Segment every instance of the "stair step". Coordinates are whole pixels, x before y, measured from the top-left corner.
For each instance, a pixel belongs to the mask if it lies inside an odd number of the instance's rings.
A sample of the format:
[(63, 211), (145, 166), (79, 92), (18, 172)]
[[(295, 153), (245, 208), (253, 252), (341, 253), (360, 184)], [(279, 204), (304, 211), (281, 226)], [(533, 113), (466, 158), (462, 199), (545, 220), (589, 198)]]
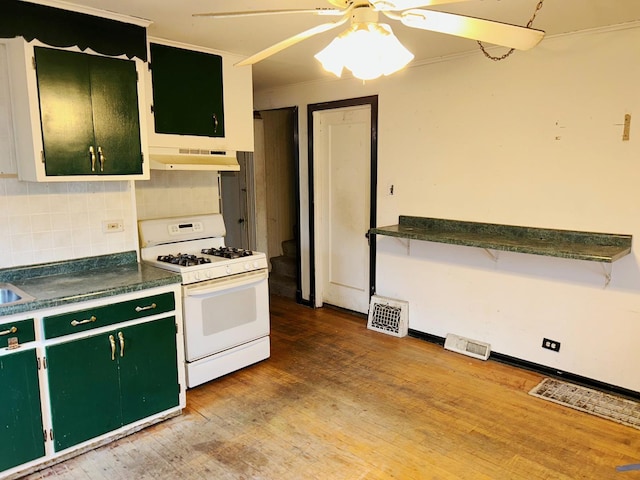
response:
[(296, 256), (297, 250), (297, 246), (295, 238), (290, 240), (287, 240), (283, 242), (282, 243), (283, 252), (285, 256), (295, 258)]
[(277, 295), (288, 298), (296, 299), (296, 281), (291, 277), (284, 276), (276, 274), (275, 275), (271, 274), (269, 278), (269, 290), (270, 294)]
[(291, 277), (295, 279), (297, 275), (297, 264), (296, 259), (291, 257), (285, 256), (280, 256), (278, 257), (272, 257), (270, 260), (272, 268), (271, 270), (271, 274), (278, 274), (284, 276)]

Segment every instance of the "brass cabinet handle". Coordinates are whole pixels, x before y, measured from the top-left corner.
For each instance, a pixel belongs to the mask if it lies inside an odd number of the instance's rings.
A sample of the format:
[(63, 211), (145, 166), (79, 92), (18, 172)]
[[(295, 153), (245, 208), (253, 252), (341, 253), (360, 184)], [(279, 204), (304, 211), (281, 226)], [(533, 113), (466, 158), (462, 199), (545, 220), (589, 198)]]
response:
[(144, 307), (138, 306), (135, 309), (136, 312), (139, 312), (147, 310), (154, 309), (157, 307), (156, 303), (151, 303), (153, 304)]
[(94, 322), (98, 319), (94, 316), (92, 316), (88, 319), (87, 319), (79, 321), (75, 320), (71, 321), (71, 325), (74, 326), (76, 326), (88, 323)]
[(4, 331), (0, 331), (0, 336), (2, 336), (15, 333), (18, 331), (17, 327), (13, 326), (9, 329)]
[(120, 356), (123, 357), (124, 355), (125, 342), (123, 333), (119, 331), (118, 336), (120, 343)]
[(91, 171), (95, 171), (95, 166), (96, 158), (94, 150), (94, 148), (91, 144), (91, 146), (89, 146), (89, 151), (91, 162)]
[(100, 163), (100, 171), (104, 171), (104, 166), (106, 161), (106, 157), (101, 146), (98, 146), (98, 159)]
[(115, 356), (116, 346), (115, 339), (113, 335), (109, 335), (109, 340), (111, 348), (111, 359), (112, 361), (115, 360)]

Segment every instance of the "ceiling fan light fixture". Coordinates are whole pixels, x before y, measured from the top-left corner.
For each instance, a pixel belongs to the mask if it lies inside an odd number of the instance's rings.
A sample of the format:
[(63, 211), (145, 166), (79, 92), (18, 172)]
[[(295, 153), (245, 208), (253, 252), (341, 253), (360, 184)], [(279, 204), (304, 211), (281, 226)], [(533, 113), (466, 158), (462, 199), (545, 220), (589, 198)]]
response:
[(344, 60), (341, 54), (341, 45), (342, 41), (340, 35), (339, 37), (334, 38), (330, 44), (314, 56), (321, 64), (324, 69), (332, 73), (338, 77), (341, 77), (344, 66)]
[[(429, 0), (369, 0), (374, 9), (378, 11), (397, 11), (409, 9), (418, 7), (431, 5), (433, 3), (441, 3), (439, 2), (433, 2)], [(448, 3), (447, 1), (442, 3)]]
[(414, 58), (413, 54), (404, 47), (394, 35), (389, 25), (372, 22), (358, 22), (352, 24), (350, 28), (338, 36), (324, 49), (314, 56), (321, 62), (324, 69), (331, 72), (340, 77), (344, 68), (350, 70), (355, 77), (364, 80), (371, 80), (384, 75), (389, 75), (402, 69)]

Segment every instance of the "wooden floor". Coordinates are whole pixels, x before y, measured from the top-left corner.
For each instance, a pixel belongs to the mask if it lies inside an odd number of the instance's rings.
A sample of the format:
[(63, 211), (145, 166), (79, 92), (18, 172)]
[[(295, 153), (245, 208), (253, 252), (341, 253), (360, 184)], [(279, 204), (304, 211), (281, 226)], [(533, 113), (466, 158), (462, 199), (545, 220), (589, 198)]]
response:
[(471, 359), (415, 338), (398, 338), (367, 330), (365, 319), (327, 308), (313, 310), (272, 295), (272, 355), (269, 360), (188, 391), (186, 413), (111, 444), (32, 475), (26, 478), (119, 480), (124, 479), (268, 479), (272, 480), (303, 479), (524, 479), (640, 479), (640, 471), (617, 472), (615, 466), (640, 463), (640, 431), (529, 396), (527, 392), (542, 379), (540, 375), (494, 362)]

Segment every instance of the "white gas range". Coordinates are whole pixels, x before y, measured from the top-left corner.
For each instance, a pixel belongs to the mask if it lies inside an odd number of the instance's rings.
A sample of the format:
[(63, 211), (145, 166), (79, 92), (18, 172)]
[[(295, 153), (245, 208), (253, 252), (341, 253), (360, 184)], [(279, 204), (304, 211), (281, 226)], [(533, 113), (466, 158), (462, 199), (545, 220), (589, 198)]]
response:
[(157, 267), (177, 272), (182, 275), (183, 311), (187, 386), (191, 388), (270, 357), (269, 327), (268, 266), (265, 253), (224, 246), (225, 225), (221, 214), (208, 214), (139, 221), (142, 260)]

